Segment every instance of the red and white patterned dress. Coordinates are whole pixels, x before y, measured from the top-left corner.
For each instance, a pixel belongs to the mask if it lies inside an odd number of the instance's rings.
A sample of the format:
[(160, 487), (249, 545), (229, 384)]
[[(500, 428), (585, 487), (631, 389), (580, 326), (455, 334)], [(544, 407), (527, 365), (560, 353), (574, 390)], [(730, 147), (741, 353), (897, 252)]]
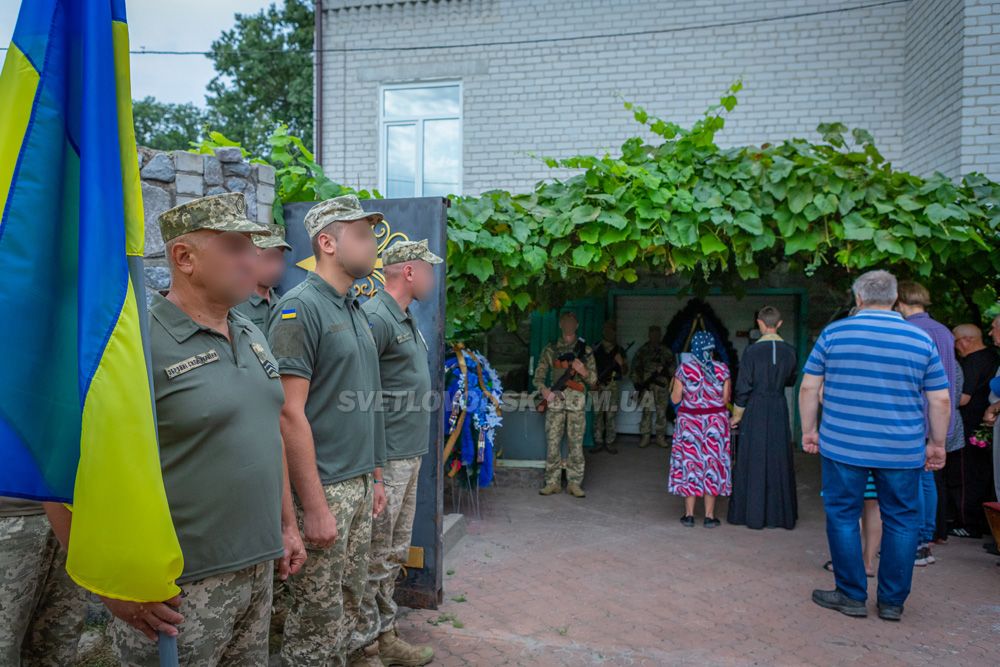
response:
[(729, 415), (723, 400), (724, 382), (730, 378), (729, 368), (724, 363), (712, 362), (716, 379), (715, 383), (709, 381), (702, 366), (696, 361), (687, 361), (678, 368), (675, 377), (683, 386), (682, 400), (677, 412), (672, 448), (668, 487), (669, 492), (682, 496), (728, 496), (731, 492), (730, 457), (730, 434)]

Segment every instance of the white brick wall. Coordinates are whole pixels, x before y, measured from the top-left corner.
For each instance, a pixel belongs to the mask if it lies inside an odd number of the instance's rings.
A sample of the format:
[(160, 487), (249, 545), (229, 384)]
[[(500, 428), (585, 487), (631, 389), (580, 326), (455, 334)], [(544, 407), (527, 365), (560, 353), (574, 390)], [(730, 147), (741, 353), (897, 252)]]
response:
[(964, 0), (916, 0), (908, 4), (906, 19), (906, 61), (904, 85), (904, 163), (907, 168), (921, 176), (937, 171), (956, 176), (961, 171), (963, 10)]
[(1000, 179), (1000, 93), (1000, 3), (995, 0), (966, 0), (965, 4), (963, 52), (963, 90), (961, 124), (962, 129), (961, 174), (975, 171), (983, 172), (995, 180)]
[[(872, 0), (444, 0), (376, 3), (369, 0), (331, 0), (323, 20), (325, 48), (445, 45), (454, 47), (414, 51), (326, 53), (324, 57), (323, 162), (329, 176), (353, 186), (378, 186), (378, 85), (423, 79), (454, 79), (463, 81), (463, 184), (466, 195), (498, 187), (522, 191), (555, 173), (527, 154), (561, 157), (614, 150), (639, 128), (621, 105), (618, 94), (665, 118), (690, 125), (739, 76), (745, 81), (739, 104), (718, 140), (725, 145), (761, 143), (791, 136), (814, 138), (817, 123), (836, 120), (870, 130), (887, 159), (921, 172), (939, 168), (954, 174), (959, 166), (958, 127), (965, 138), (969, 109), (963, 105), (960, 127), (954, 91), (959, 70), (955, 54), (960, 35), (962, 0), (917, 0), (874, 8), (856, 8)], [(665, 33), (626, 38), (516, 44), (510, 42), (641, 30), (672, 30)], [(974, 128), (1000, 129), (987, 123), (990, 96), (1000, 94), (1000, 84), (983, 83)], [(773, 17), (855, 7), (852, 11), (771, 21)], [(997, 52), (992, 42), (978, 46), (987, 59)], [(913, 100), (936, 99), (936, 106), (914, 108)], [(986, 146), (980, 153), (987, 162), (998, 150)], [(932, 41), (935, 48), (913, 49), (921, 42)], [(464, 46), (484, 42), (499, 43), (493, 46)], [(752, 21), (741, 25), (702, 26)]]

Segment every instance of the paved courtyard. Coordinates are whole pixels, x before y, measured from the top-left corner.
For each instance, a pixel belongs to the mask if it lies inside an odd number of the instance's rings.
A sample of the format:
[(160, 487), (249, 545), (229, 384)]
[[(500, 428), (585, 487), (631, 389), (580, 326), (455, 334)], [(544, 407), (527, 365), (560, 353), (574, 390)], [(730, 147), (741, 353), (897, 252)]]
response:
[[(817, 460), (802, 454), (797, 462), (801, 521), (795, 530), (754, 531), (725, 524), (711, 531), (699, 523), (694, 529), (681, 527), (682, 501), (664, 491), (668, 450), (636, 447), (627, 437), (619, 455), (587, 455), (586, 499), (578, 500), (564, 494), (545, 498), (532, 489), (498, 488), (482, 491), (482, 519), (470, 521), (468, 533), (446, 558), (445, 601), (439, 611), (410, 610), (400, 623), (407, 639), (433, 644), (439, 656), (434, 665), (846, 665), (1000, 665), (1000, 566), (980, 548), (981, 540), (953, 540), (935, 549), (938, 563), (916, 571), (913, 591), (902, 623), (886, 623), (872, 613), (867, 619), (853, 619), (816, 607), (808, 598), (813, 587), (832, 587), (832, 575), (820, 569), (827, 556)], [(725, 517), (725, 503), (720, 504), (719, 517)]]

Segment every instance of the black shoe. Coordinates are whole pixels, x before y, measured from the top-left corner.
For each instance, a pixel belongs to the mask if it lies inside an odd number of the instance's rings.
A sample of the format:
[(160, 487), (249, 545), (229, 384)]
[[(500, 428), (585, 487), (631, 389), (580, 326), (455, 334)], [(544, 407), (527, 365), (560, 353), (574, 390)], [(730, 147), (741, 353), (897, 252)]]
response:
[(618, 448), (613, 445), (612, 443), (608, 443), (605, 447), (605, 448), (610, 454), (614, 455), (618, 453)]
[(589, 453), (594, 454), (594, 453), (598, 453), (605, 449), (606, 448), (604, 444), (602, 443), (595, 443), (595, 447), (591, 448)]
[(904, 610), (903, 605), (893, 605), (878, 603), (878, 614), (879, 618), (889, 621), (900, 621)]
[(814, 590), (812, 594), (812, 601), (822, 607), (835, 610), (848, 616), (855, 617), (867, 617), (868, 613), (865, 603), (851, 599), (839, 590), (826, 591), (824, 590)]
[(686, 527), (693, 527), (695, 524), (695, 519), (693, 515), (686, 515), (681, 517), (680, 522)]
[(722, 524), (718, 518), (710, 518), (706, 517), (704, 520), (704, 527), (709, 528), (714, 528), (719, 526)]

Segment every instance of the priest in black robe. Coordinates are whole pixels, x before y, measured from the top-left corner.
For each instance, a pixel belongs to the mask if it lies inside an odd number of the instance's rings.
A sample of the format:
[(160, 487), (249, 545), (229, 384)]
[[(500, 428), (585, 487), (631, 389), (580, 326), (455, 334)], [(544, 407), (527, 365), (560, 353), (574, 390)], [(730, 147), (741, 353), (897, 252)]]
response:
[(797, 518), (797, 500), (793, 458), (793, 446), (785, 388), (795, 385), (797, 373), (797, 358), (794, 348), (783, 340), (777, 332), (782, 323), (778, 308), (767, 306), (758, 311), (757, 324), (762, 336), (744, 352), (734, 395), (733, 427), (738, 426), (732, 494), (727, 518), (730, 523), (757, 529), (768, 527), (794, 528)]

